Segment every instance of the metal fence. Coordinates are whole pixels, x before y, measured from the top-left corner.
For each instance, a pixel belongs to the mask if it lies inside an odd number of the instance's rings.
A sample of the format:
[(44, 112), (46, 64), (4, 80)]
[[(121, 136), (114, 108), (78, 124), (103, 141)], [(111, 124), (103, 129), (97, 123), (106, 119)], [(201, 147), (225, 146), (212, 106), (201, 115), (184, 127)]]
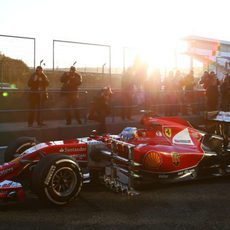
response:
[[(102, 44), (90, 43), (75, 41), (57, 40), (53, 40), (53, 71), (54, 71), (56, 63), (56, 56), (57, 44), (69, 44), (86, 47), (98, 47), (105, 48), (107, 51), (107, 57), (106, 59), (108, 60), (104, 60), (103, 63), (101, 63), (102, 75), (104, 75), (105, 70), (105, 66), (107, 65), (108, 73), (110, 77), (110, 83), (111, 81), (111, 47), (110, 45)], [(82, 52), (74, 55), (76, 56), (74, 57), (78, 59), (76, 60), (72, 60), (76, 62), (79, 61), (78, 58), (81, 60), (81, 55), (85, 54)], [(96, 56), (93, 58), (97, 59), (98, 53), (93, 55), (91, 51), (88, 55), (91, 56)]]
[[(161, 116), (179, 116), (190, 115), (201, 116), (205, 109), (205, 100), (204, 91), (197, 90), (191, 91), (166, 91), (162, 90), (157, 92), (147, 92), (137, 91), (133, 94), (132, 103), (128, 105), (123, 103), (124, 99), (121, 91), (117, 88), (112, 96), (110, 104), (111, 110), (110, 116), (113, 121), (118, 117), (121, 117), (122, 111), (127, 109), (131, 111), (131, 115), (139, 115), (141, 110), (150, 110), (154, 113)], [(9, 122), (27, 121), (27, 114), (30, 110), (28, 100), (29, 97), (32, 92), (27, 90), (0, 89), (0, 123)], [(44, 106), (40, 109), (44, 115), (46, 120), (65, 119), (64, 113), (70, 108), (65, 107), (64, 98), (61, 94), (61, 90), (48, 90), (49, 97)], [(79, 97), (79, 104), (76, 108), (80, 113), (85, 122), (87, 122), (87, 116), (93, 101), (98, 92), (98, 89), (88, 89), (82, 90), (82, 89), (78, 91)]]
[(29, 40), (33, 42), (33, 66), (35, 70), (36, 60), (36, 39), (32, 37), (19, 36), (11, 35), (6, 35), (0, 34), (0, 37), (5, 38), (12, 38), (22, 40)]

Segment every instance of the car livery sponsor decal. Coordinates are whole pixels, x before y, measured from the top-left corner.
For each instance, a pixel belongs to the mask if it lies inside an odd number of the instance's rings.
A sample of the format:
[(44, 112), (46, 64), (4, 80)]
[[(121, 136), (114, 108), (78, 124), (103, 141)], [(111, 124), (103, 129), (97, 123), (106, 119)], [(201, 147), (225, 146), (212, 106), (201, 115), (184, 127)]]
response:
[(177, 144), (190, 145), (194, 145), (194, 144), (191, 138), (189, 133), (188, 128), (186, 128), (175, 135), (172, 140), (173, 144)]
[(157, 130), (159, 131), (156, 131), (156, 136), (161, 137), (163, 136), (161, 131)]
[(172, 129), (170, 128), (164, 128), (164, 133), (166, 137), (170, 138), (172, 135)]
[(180, 157), (179, 153), (175, 152), (173, 152), (171, 153), (172, 161), (173, 165), (175, 166), (179, 166), (180, 164)]
[(65, 147), (60, 149), (59, 150), (60, 153), (77, 152), (86, 152), (86, 147)]
[(147, 167), (145, 168), (150, 170), (152, 169), (156, 169), (160, 167), (162, 163), (162, 159), (159, 153), (151, 151), (147, 153), (144, 159), (144, 166)]
[(0, 171), (0, 176), (4, 176), (13, 172), (14, 168), (12, 167), (10, 168), (8, 168)]

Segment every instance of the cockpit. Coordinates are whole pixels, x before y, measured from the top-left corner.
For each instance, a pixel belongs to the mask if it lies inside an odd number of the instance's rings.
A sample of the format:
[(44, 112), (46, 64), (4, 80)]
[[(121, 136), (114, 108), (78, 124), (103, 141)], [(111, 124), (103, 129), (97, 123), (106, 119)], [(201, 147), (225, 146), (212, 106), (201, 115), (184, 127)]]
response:
[(135, 127), (127, 127), (126, 128), (125, 127), (119, 135), (120, 137), (123, 141), (128, 141), (134, 138), (138, 137), (137, 128)]

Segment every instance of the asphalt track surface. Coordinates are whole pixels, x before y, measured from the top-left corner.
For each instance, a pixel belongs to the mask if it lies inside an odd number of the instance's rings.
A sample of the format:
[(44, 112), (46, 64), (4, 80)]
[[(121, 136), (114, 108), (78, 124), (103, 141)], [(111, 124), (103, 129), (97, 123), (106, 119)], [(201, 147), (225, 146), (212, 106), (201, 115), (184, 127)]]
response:
[(61, 229), (65, 230), (88, 229), (178, 229), (230, 229), (230, 177), (218, 178), (193, 182), (180, 183), (167, 185), (156, 185), (142, 189), (140, 195), (131, 197), (124, 195), (111, 192), (101, 184), (96, 183), (85, 185), (79, 196), (71, 205), (59, 208), (46, 206), (30, 192), (27, 193), (27, 198), (23, 203), (11, 205), (4, 204), (0, 205), (0, 229), (14, 230), (17, 229), (35, 229), (52, 230)]

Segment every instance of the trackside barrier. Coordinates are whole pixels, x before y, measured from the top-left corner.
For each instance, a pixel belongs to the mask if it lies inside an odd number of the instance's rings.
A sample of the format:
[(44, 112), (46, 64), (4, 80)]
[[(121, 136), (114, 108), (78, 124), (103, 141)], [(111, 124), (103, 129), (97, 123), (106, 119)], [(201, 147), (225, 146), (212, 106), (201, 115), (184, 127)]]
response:
[[(115, 117), (120, 116), (123, 110), (127, 110), (131, 111), (132, 115), (138, 115), (141, 109), (152, 110), (156, 114), (163, 116), (169, 116), (193, 114), (199, 116), (205, 111), (204, 104), (205, 104), (203, 95), (199, 95), (200, 91), (191, 91), (194, 95), (193, 100), (189, 100), (189, 98), (185, 98), (186, 92), (177, 91), (177, 96), (176, 100), (170, 100), (169, 96), (171, 92), (165, 91), (159, 91), (157, 96), (158, 97), (146, 102), (146, 100), (139, 102), (137, 98), (134, 97), (131, 105), (124, 105), (121, 91), (116, 91), (113, 95), (111, 101), (111, 113), (110, 115), (113, 123), (115, 121)], [(45, 105), (38, 109), (45, 114), (45, 118), (53, 120), (63, 119), (63, 115), (60, 113), (69, 110), (79, 110), (86, 123), (87, 121), (87, 115), (90, 108), (90, 105), (94, 98), (98, 90), (94, 89), (78, 90), (79, 98), (79, 105), (74, 108), (67, 108), (63, 102), (64, 98), (61, 94), (61, 90), (48, 90), (49, 98), (46, 102)], [(28, 104), (28, 98), (31, 93), (38, 93), (27, 90), (0, 89), (0, 114), (1, 118), (0, 122), (8, 122), (9, 120), (12, 122), (19, 121), (26, 121), (24, 113), (27, 113), (31, 111)], [(45, 92), (40, 91), (41, 94)]]

